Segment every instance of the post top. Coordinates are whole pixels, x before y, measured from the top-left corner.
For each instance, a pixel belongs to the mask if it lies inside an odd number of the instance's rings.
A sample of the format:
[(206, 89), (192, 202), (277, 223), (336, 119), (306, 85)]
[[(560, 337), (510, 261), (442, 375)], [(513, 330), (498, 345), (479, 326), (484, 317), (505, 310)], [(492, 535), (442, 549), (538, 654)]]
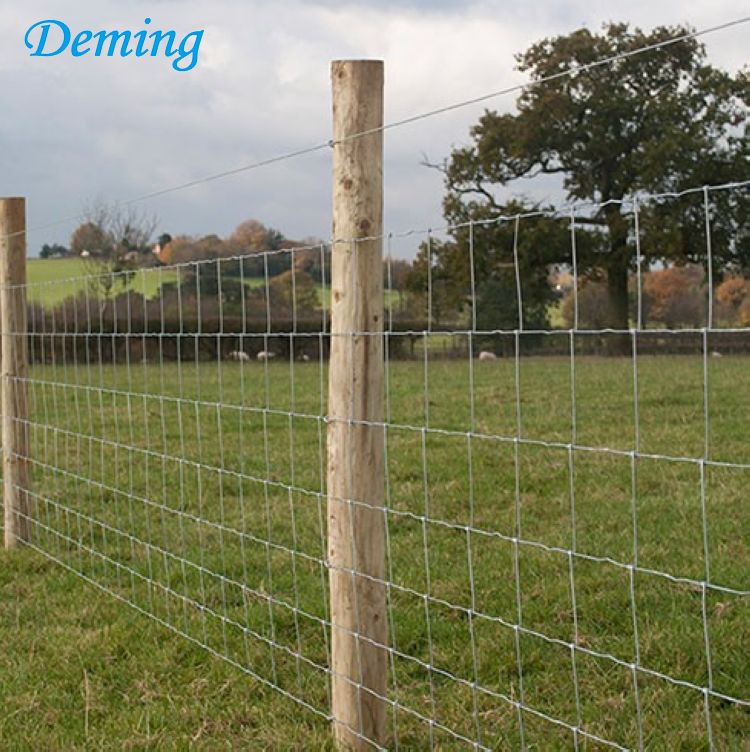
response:
[(369, 64), (382, 66), (385, 62), (381, 59), (368, 59), (336, 59), (332, 60), (331, 65), (354, 64), (358, 64), (365, 65)]
[(347, 79), (355, 79), (370, 82), (381, 87), (384, 76), (384, 63), (382, 60), (368, 59), (350, 59), (348, 60), (333, 60), (330, 67), (331, 75), (334, 81), (343, 81)]
[(342, 71), (346, 70), (353, 71), (358, 71), (360, 75), (365, 71), (379, 76), (383, 76), (384, 66), (384, 61), (373, 59), (344, 59), (342, 60), (335, 60), (331, 61), (331, 72), (335, 74), (342, 75)]

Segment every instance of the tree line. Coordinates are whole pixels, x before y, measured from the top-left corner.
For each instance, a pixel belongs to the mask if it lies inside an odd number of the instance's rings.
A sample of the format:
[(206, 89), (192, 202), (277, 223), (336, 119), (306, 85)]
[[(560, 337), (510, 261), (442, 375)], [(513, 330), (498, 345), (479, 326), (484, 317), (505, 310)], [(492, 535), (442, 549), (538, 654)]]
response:
[[(747, 116), (750, 99), (750, 73), (746, 69), (733, 74), (708, 64), (705, 48), (685, 26), (661, 26), (647, 32), (623, 23), (606, 23), (599, 32), (583, 29), (539, 41), (517, 56), (518, 67), (530, 80), (510, 113), (486, 110), (469, 132), (469, 143), (454, 149), (445, 159), (425, 164), (441, 172), (445, 186), (443, 214), (452, 229), (444, 239), (430, 238), (419, 245), (414, 262), (395, 261), (390, 274), (403, 314), (487, 330), (547, 329), (557, 314), (568, 322), (573, 299), (558, 280), (570, 271), (575, 247), (579, 315), (601, 327), (627, 331), (633, 318), (636, 268), (640, 250), (648, 320), (689, 326), (705, 314), (707, 275), (697, 272), (708, 264), (707, 220), (710, 234), (713, 292), (722, 322), (744, 321), (750, 264), (750, 192), (747, 187), (650, 200), (646, 196), (747, 180), (750, 161)], [(221, 291), (226, 307), (263, 297), (256, 287), (243, 285), (248, 278), (268, 280), (276, 305), (312, 314), (322, 306), (318, 287), (329, 284), (330, 248), (317, 238), (293, 241), (254, 218), (243, 222), (226, 237), (163, 234), (153, 246), (154, 220), (129, 208), (123, 213), (99, 205), (71, 237), (70, 252), (86, 256), (93, 267), (113, 274), (98, 274), (104, 298), (124, 292), (130, 272), (142, 266), (216, 260), (218, 265), (197, 265), (200, 287), (209, 296)], [(541, 175), (557, 181), (572, 209), (561, 212), (550, 203), (530, 201), (521, 191), (525, 181)], [(171, 288), (196, 286), (195, 271), (187, 271)], [(604, 58), (613, 58), (608, 65), (586, 67)], [(48, 246), (48, 256), (60, 255), (59, 246)], [(657, 49), (658, 44), (678, 37), (679, 41)], [(646, 46), (650, 51), (628, 55)], [(574, 67), (574, 75), (559, 75)]]

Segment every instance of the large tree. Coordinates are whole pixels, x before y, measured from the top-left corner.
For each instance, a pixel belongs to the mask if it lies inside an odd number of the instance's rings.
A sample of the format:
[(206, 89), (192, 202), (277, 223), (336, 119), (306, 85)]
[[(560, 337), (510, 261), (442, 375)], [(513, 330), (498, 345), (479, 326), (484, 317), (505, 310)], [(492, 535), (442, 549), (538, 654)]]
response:
[[(448, 191), (444, 203), (446, 218), (454, 222), (506, 211), (498, 190), (539, 174), (559, 175), (569, 200), (605, 204), (598, 209), (576, 217), (582, 233), (592, 236), (591, 253), (582, 253), (580, 270), (595, 269), (606, 282), (610, 302), (608, 326), (622, 330), (628, 327), (628, 275), (634, 267), (635, 250), (629, 204), (620, 201), (629, 197), (744, 179), (748, 176), (747, 106), (750, 101), (750, 77), (746, 71), (732, 75), (707, 64), (704, 47), (693, 38), (548, 81), (565, 70), (688, 34), (687, 27), (659, 27), (648, 33), (624, 24), (610, 23), (598, 35), (586, 29), (537, 42), (517, 58), (520, 70), (528, 74), (532, 83), (519, 97), (515, 114), (486, 111), (471, 131), (471, 144), (455, 150), (443, 167)], [(706, 261), (701, 194), (687, 200), (646, 203), (642, 208), (641, 229), (652, 234), (653, 242), (643, 244), (651, 258), (672, 261)], [(714, 261), (719, 269), (729, 264), (746, 266), (750, 256), (747, 191), (713, 194)], [(558, 262), (570, 261), (569, 246)]]
[[(514, 329), (520, 326), (536, 329), (548, 326), (548, 309), (557, 296), (549, 284), (550, 270), (565, 254), (571, 242), (568, 221), (539, 215), (524, 219), (522, 232), (519, 224), (507, 217), (496, 220), (494, 209), (483, 203), (470, 202), (455, 207), (450, 217), (455, 221), (450, 240), (431, 239), (422, 243), (408, 277), (407, 287), (413, 297), (423, 298), (419, 313), (428, 312), (434, 322), (448, 322), (458, 314), (469, 325), (471, 315), (479, 330)], [(539, 208), (512, 200), (503, 207), (505, 215), (536, 214)], [(582, 238), (582, 251), (591, 252), (589, 238)], [(518, 281), (521, 281), (521, 298), (519, 307)]]

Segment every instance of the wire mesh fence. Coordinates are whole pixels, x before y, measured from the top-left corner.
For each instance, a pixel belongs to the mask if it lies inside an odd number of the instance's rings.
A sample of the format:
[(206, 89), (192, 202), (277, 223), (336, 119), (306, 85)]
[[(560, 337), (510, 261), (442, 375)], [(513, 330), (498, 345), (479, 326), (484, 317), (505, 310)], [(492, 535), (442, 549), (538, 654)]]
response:
[[(707, 286), (704, 325), (684, 328), (654, 327), (643, 314), (641, 253), (627, 330), (586, 327), (576, 264), (575, 214), (564, 210), (552, 219), (571, 225), (572, 326), (528, 330), (518, 261), (510, 266), (519, 325), (511, 329), (483, 328), (476, 265), (494, 239), (474, 223), (449, 230), (468, 232), (470, 252), (463, 257), (470, 309), (463, 319), (441, 320), (432, 255), (441, 233), (423, 233), (427, 275), (419, 312), (400, 312), (390, 286), (390, 257), (385, 264), (384, 420), (348, 421), (380, 436), (384, 454), (386, 575), (375, 584), (386, 589), (388, 640), (377, 646), (387, 657), (388, 742), (349, 729), (366, 744), (396, 748), (665, 748), (686, 743), (717, 749), (737, 748), (748, 733), (747, 627), (750, 607), (750, 524), (745, 493), (750, 460), (747, 438), (746, 358), (742, 357), (750, 329), (714, 326), (712, 288)], [(70, 279), (25, 286), (29, 330), (9, 333), (28, 342), (29, 376), (11, 379), (28, 393), (28, 456), (17, 457), (29, 467), (29, 546), (326, 720), (331, 720), (331, 621), (326, 516), (329, 353), (330, 248), (323, 245), (86, 277), (77, 295), (50, 306), (41, 302)], [(301, 258), (315, 258), (323, 271), (312, 295), (296, 283)], [(511, 259), (531, 216), (493, 219), (512, 228)], [(711, 191), (698, 191), (654, 199), (711, 206)], [(384, 237), (392, 252), (415, 235)], [(623, 214), (637, 233), (638, 203)], [(268, 274), (277, 261), (289, 272), (282, 278)], [(343, 335), (352, 339), (382, 335), (362, 330)], [(747, 191), (742, 184), (718, 187), (717, 192)], [(712, 216), (705, 230), (709, 264)], [(353, 507), (368, 505), (354, 497), (340, 500)]]
[[(383, 125), (382, 102), (342, 80), (383, 76), (378, 63), (334, 64), (334, 140), (132, 199), (126, 205), (312, 152), (334, 148), (334, 238), (323, 243), (134, 269), (92, 259), (86, 276), (38, 283), (14, 282), (25, 225), (6, 226), (7, 199), (0, 201), (3, 425), (5, 534), (282, 695), (357, 749), (740, 749), (750, 735), (750, 682), (746, 659), (750, 618), (750, 511), (745, 499), (750, 460), (747, 366), (750, 314), (733, 298), (716, 300), (720, 276), (745, 261), (747, 181), (472, 219), (445, 227), (382, 234), (382, 139), (384, 131), (525, 88), (525, 84)], [(691, 295), (659, 296), (651, 272), (669, 270), (665, 248), (678, 244), (690, 265)], [(749, 20), (742, 19), (542, 76), (533, 85), (554, 82)], [(412, 258), (409, 288), (394, 281), (397, 259)], [(607, 231), (620, 237), (620, 265), (600, 240)]]

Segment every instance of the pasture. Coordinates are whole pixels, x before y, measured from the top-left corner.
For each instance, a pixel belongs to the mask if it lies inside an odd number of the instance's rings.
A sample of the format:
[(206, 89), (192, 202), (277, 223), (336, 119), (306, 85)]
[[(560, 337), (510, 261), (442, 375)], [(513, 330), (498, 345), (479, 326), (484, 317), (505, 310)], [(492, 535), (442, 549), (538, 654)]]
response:
[[(47, 259), (34, 258), (27, 261), (28, 299), (32, 302), (41, 303), (47, 307), (52, 307), (66, 299), (86, 292), (88, 276), (103, 273), (97, 270), (96, 266), (79, 258)], [(131, 290), (151, 299), (158, 296), (162, 284), (177, 281), (180, 276), (173, 266), (165, 269), (150, 269), (143, 271), (135, 271), (129, 283), (122, 288), (118, 286), (117, 292)], [(385, 293), (385, 303), (395, 308), (404, 304), (405, 294), (393, 289)], [(317, 282), (316, 287), (321, 304), (330, 307), (330, 288)], [(260, 288), (266, 285), (265, 277), (246, 277), (244, 282), (248, 288)]]
[[(750, 710), (696, 689), (710, 685), (719, 694), (747, 699), (750, 598), (729, 592), (750, 590), (750, 440), (750, 362), (742, 356), (705, 359), (697, 354), (638, 357), (636, 391), (631, 358), (566, 357), (521, 356), (517, 373), (512, 359), (470, 364), (468, 359), (389, 363), (386, 473), (390, 624), (393, 746), (408, 750), (468, 748), (467, 738), (495, 750), (518, 748), (522, 737), (529, 749), (573, 749), (571, 730), (549, 719), (584, 730), (581, 749), (602, 749), (592, 736), (637, 749), (639, 726), (647, 749), (705, 750), (710, 735), (718, 750), (744, 749), (750, 734)], [(318, 363), (188, 363), (33, 365), (30, 385), (33, 548), (0, 556), (0, 706), (0, 747), (19, 749), (331, 749), (326, 720), (265, 685), (266, 681), (323, 713), (328, 706), (325, 502), (326, 367)], [(703, 590), (694, 583), (710, 578), (728, 590)], [(161, 623), (112, 598), (111, 592)], [(708, 425), (708, 464), (703, 459)]]
[[(28, 297), (29, 301), (43, 304), (47, 306), (53, 306), (68, 298), (85, 293), (87, 289), (87, 278), (94, 274), (101, 274), (94, 265), (79, 258), (65, 258), (61, 259), (29, 259), (27, 263)], [(123, 290), (118, 286), (118, 293), (129, 289), (151, 298), (157, 295), (162, 283), (176, 280), (177, 276), (172, 270), (160, 273), (135, 273)]]

